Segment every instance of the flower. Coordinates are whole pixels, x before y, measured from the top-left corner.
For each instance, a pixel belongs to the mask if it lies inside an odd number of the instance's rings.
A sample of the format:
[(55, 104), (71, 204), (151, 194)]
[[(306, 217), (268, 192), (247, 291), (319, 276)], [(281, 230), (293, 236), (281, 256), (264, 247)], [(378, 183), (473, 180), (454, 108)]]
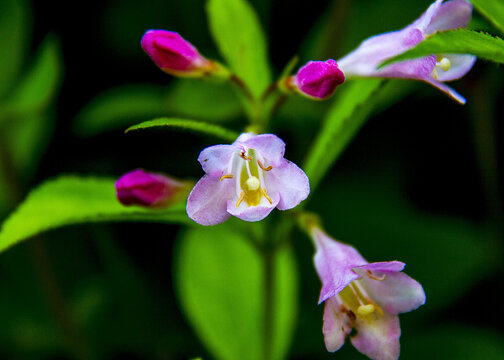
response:
[(178, 33), (164, 30), (149, 30), (142, 36), (141, 45), (143, 49), (151, 58), (160, 69), (169, 74), (182, 77), (200, 77), (205, 75), (216, 74), (224, 75), (224, 68), (216, 62), (207, 59), (200, 55), (197, 49), (190, 43), (181, 37)]
[[(401, 272), (405, 266), (403, 262), (395, 261), (368, 263), (355, 248), (332, 239), (317, 226), (312, 226), (311, 235), (315, 242), (316, 250), (314, 261), (317, 272), (323, 284), (318, 304), (325, 302), (323, 331), (327, 350), (333, 352), (339, 349), (344, 343), (346, 336), (350, 335), (351, 342), (357, 350), (374, 360), (391, 360), (399, 358), (399, 348), (400, 326), (397, 314), (413, 310), (425, 303), (425, 294), (422, 287), (418, 282)], [(357, 332), (351, 335), (352, 328)]]
[(472, 4), (465, 0), (454, 0), (443, 3), (443, 0), (436, 0), (421, 17), (403, 29), (374, 36), (362, 42), (358, 48), (341, 59), (336, 61), (346, 77), (374, 77), (414, 79), (424, 81), (436, 87), (461, 103), (465, 103), (465, 99), (451, 88), (444, 84), (444, 82), (458, 79), (465, 75), (472, 67), (477, 57), (470, 55), (440, 54), (394, 63), (379, 69), (378, 66), (386, 60), (403, 53), (412, 48), (425, 39), (436, 32), (464, 27), (470, 22), (472, 11)]
[(341, 85), (346, 80), (343, 72), (339, 69), (336, 61), (332, 59), (325, 61), (310, 61), (298, 70), (297, 74), (294, 76), (288, 77), (283, 84), (288, 90), (292, 89), (307, 97), (318, 100), (326, 99), (333, 94), (337, 86)]
[(213, 225), (224, 222), (232, 215), (246, 221), (258, 221), (263, 219), (276, 207), (281, 210), (286, 210), (295, 207), (308, 196), (310, 190), (308, 177), (298, 166), (284, 158), (285, 143), (275, 135), (271, 134), (256, 135), (252, 133), (242, 133), (233, 144), (212, 146), (205, 149), (200, 153), (198, 160), (206, 174), (198, 182), (189, 195), (187, 205), (187, 212), (190, 218), (201, 225)]
[(158, 173), (148, 172), (141, 169), (136, 169), (121, 176), (115, 184), (117, 199), (124, 205), (139, 205), (149, 207), (161, 207), (169, 205), (179, 198), (181, 191), (187, 188), (186, 184), (164, 175)]

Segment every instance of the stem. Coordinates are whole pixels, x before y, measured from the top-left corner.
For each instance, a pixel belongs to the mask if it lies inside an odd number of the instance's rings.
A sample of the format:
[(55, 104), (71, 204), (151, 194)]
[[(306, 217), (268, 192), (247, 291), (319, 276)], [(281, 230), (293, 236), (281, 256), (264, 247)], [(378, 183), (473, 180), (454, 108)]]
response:
[(263, 252), (264, 270), (264, 304), (265, 308), (264, 315), (264, 353), (263, 360), (269, 360), (272, 358), (272, 348), (274, 331), (274, 307), (275, 269), (275, 259), (276, 247), (270, 246), (266, 246)]

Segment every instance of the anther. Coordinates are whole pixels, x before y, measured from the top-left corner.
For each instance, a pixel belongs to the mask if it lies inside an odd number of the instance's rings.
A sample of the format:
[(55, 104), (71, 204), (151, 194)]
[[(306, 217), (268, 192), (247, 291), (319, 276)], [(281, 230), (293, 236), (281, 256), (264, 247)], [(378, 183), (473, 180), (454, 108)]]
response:
[(270, 204), (272, 204), (272, 200), (271, 199), (267, 193), (265, 188), (262, 188), (261, 190), (262, 194), (263, 194)]
[(257, 161), (258, 164), (261, 169), (265, 171), (270, 171), (273, 167), (271, 165), (267, 167), (263, 167), (265, 166), (259, 161)]
[(220, 181), (223, 181), (225, 179), (231, 179), (235, 176), (232, 174), (226, 174), (228, 175), (223, 175), (220, 179)]
[(373, 271), (367, 270), (366, 269), (367, 276), (372, 279), (375, 280), (379, 281), (383, 281), (386, 277), (386, 276), (387, 275), (383, 274), (379, 277), (374, 276), (372, 272)]
[(245, 151), (241, 151), (240, 156), (241, 157), (245, 160), (252, 160), (252, 157), (245, 154)]
[(372, 304), (368, 304), (366, 305), (362, 305), (358, 307), (357, 311), (358, 315), (362, 316), (366, 316), (372, 314), (376, 309), (374, 305)]
[(245, 196), (245, 192), (243, 191), (242, 191), (238, 200), (239, 201), (237, 201), (235, 206), (238, 207), (239, 207), (243, 200), (244, 200)]

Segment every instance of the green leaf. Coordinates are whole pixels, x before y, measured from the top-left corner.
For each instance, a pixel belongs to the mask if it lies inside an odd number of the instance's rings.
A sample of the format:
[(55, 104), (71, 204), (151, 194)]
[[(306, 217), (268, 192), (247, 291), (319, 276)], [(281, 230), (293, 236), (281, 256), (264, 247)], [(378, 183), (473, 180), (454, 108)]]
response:
[[(249, 228), (241, 222), (231, 220), (221, 226), (190, 229), (180, 237), (176, 254), (176, 278), (178, 295), (188, 319), (196, 332), (215, 358), (223, 360), (257, 360), (264, 359), (264, 272), (261, 254), (251, 242)], [(270, 358), (275, 360), (285, 358), (292, 332), (295, 318), (297, 291), (296, 265), (290, 248), (284, 247), (277, 250), (274, 260), (275, 278), (274, 290), (273, 329), (271, 336), (272, 352)]]
[(29, 115), (40, 112), (47, 107), (57, 91), (59, 87), (62, 76), (61, 67), (62, 69), (61, 55), (59, 41), (55, 36), (49, 35), (43, 41), (33, 62), (30, 70), (16, 86), (11, 94), (6, 101), (3, 111), (6, 111), (8, 116), (15, 118), (20, 116)]
[(2, 39), (2, 44), (0, 47), (0, 98), (8, 91), (10, 90), (19, 73), (29, 42), (27, 38), (30, 31), (30, 21), (27, 11), (28, 7), (26, 1), (14, 0), (2, 0), (2, 5), (0, 13), (0, 35)]
[(173, 118), (160, 118), (141, 123), (130, 127), (125, 131), (127, 132), (135, 130), (157, 127), (171, 127), (183, 129), (202, 133), (212, 135), (233, 142), (235, 141), (239, 134), (217, 125), (185, 119)]
[(482, 59), (493, 61), (499, 63), (504, 63), (504, 40), (500, 38), (484, 33), (463, 29), (454, 30), (437, 33), (420, 43), (414, 48), (404, 53), (390, 59), (381, 64), (380, 68), (391, 63), (426, 56), (433, 54), (472, 54), (477, 56)]
[(151, 210), (138, 207), (125, 207), (118, 202), (115, 196), (114, 179), (89, 177), (63, 176), (44, 183), (31, 192), (27, 198), (19, 207), (2, 225), (0, 233), (0, 252), (32, 236), (51, 229), (69, 225), (96, 222), (119, 221), (151, 221), (172, 223), (189, 222), (185, 210), (185, 201), (177, 203), (167, 209), (159, 210)]
[(245, 0), (209, 0), (207, 4), (207, 10), (209, 21), (211, 31), (221, 53), (228, 63), (234, 73), (242, 79), (250, 89), (254, 96), (259, 97), (261, 94), (271, 82), (271, 75), (268, 60), (266, 40), (257, 15), (249, 3)]
[(385, 81), (381, 79), (358, 79), (350, 83), (341, 89), (339, 96), (331, 108), (317, 137), (314, 142), (303, 167), (310, 181), (312, 191), (316, 188), (323, 177), (340, 155), (367, 119), (376, 103), (376, 93)]
[(128, 127), (143, 120), (167, 115), (193, 118), (215, 122), (222, 122), (239, 116), (242, 110), (234, 92), (228, 84), (220, 84), (190, 79), (173, 80), (173, 85), (166, 87), (151, 85), (128, 85), (109, 90), (99, 95), (85, 106), (74, 120), (74, 130), (82, 136), (91, 136), (104, 131)]
[(499, 29), (504, 33), (504, 2), (501, 0), (471, 0), (472, 4)]

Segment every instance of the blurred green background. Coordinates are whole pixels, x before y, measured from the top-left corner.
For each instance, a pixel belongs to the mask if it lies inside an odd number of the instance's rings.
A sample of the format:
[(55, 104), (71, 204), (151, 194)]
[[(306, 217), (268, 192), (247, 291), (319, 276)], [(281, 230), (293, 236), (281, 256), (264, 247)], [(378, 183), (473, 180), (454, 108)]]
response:
[[(499, 308), (504, 283), (500, 277), (503, 269), (502, 144), (502, 100), (504, 71), (493, 64), (478, 62), (470, 74), (453, 86), (469, 100), (463, 107), (424, 84), (404, 83), (400, 91), (389, 96), (405, 98), (390, 108), (383, 102), (313, 195), (307, 208), (320, 214), (330, 234), (357, 247), (370, 262), (397, 259), (407, 263), (406, 272), (424, 285), (428, 303), (411, 314), (402, 315), (401, 359), (504, 359), (504, 337)], [(125, 127), (158, 116), (176, 115), (206, 120), (240, 131), (246, 120), (232, 90), (225, 85), (176, 80), (158, 70), (140, 48), (140, 38), (148, 28), (176, 30), (208, 57), (220, 59), (207, 28), (204, 0), (111, 0), (80, 3), (16, 0), (0, 0), (0, 218), (4, 218), (23, 200), (30, 189), (45, 179), (64, 173), (116, 176), (138, 167), (186, 178), (199, 178), (203, 173), (196, 159), (201, 149), (220, 141), (206, 136), (166, 131), (123, 134)], [(0, 254), (0, 359), (166, 359), (213, 358), (181, 311), (176, 291), (177, 265), (173, 258), (182, 248), (181, 228), (174, 225), (124, 223), (107, 225), (80, 225), (46, 233)], [(295, 53), (301, 62), (341, 57), (370, 35), (406, 26), (431, 4), (425, 0), (314, 0), (307, 2), (252, 0), (269, 40), (271, 62), (276, 76)], [(295, 231), (292, 238), (299, 280), (296, 325), (288, 359), (363, 359), (348, 343), (336, 354), (326, 353), (321, 332), (323, 307), (316, 304), (321, 286), (312, 265), (312, 244), (303, 234)], [(287, 158), (300, 164), (332, 100), (320, 103), (292, 97), (272, 120), (273, 131), (287, 142)], [(477, 14), (472, 28), (496, 31)]]

